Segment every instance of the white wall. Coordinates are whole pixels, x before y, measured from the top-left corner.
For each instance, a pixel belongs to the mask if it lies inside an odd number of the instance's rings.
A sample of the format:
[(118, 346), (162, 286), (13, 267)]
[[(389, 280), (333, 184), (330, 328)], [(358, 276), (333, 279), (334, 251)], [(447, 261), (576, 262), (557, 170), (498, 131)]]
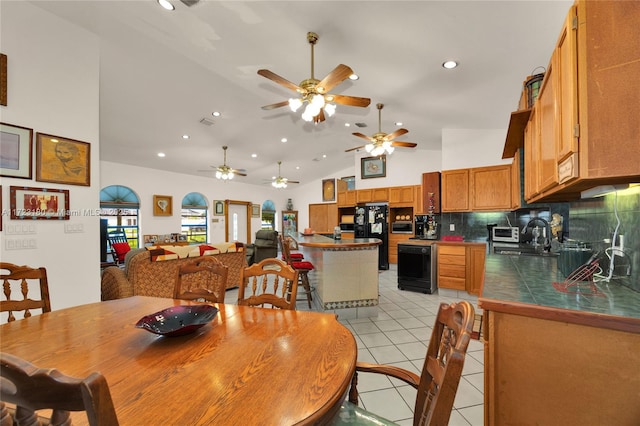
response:
[[(100, 300), (99, 233), (99, 217), (88, 215), (70, 217), (70, 221), (48, 220), (25, 221), (10, 220), (8, 215), (10, 186), (22, 186), (42, 188), (57, 188), (69, 190), (70, 208), (74, 212), (98, 207), (99, 175), (99, 43), (94, 35), (68, 23), (26, 2), (13, 2), (1, 1), (0, 6), (0, 49), (8, 58), (8, 105), (0, 108), (2, 122), (32, 128), (34, 132), (33, 180), (1, 177), (3, 208), (3, 226), (0, 259), (4, 262), (47, 268), (52, 308), (57, 309)], [(36, 182), (35, 178), (35, 132), (41, 132), (91, 143), (91, 187)], [(36, 240), (36, 249), (6, 250), (8, 240)], [(24, 224), (35, 225), (35, 233), (26, 235), (7, 234), (7, 228)], [(68, 223), (81, 224), (85, 232), (67, 234), (64, 227)]]
[(502, 154), (507, 132), (507, 129), (442, 129), (442, 170), (478, 167), (489, 166), (503, 164), (510, 164), (512, 159), (502, 160)]

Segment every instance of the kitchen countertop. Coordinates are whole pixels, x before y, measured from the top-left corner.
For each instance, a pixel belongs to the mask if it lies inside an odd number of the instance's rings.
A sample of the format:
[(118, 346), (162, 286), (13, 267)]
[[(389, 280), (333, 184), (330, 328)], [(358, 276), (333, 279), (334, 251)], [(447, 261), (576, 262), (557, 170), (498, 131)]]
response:
[[(479, 300), (479, 306), (483, 309), (524, 315), (640, 333), (640, 293), (618, 284), (613, 279), (610, 283), (602, 282), (596, 283), (597, 294), (590, 294), (590, 286), (582, 283), (576, 293), (566, 293), (558, 290), (553, 286), (553, 282), (563, 283), (566, 279), (557, 267), (557, 257), (522, 256), (493, 254), (492, 249), (488, 244), (484, 283)], [(576, 291), (576, 287), (570, 287), (570, 291)]]
[(301, 233), (289, 233), (288, 235), (295, 239), (298, 245), (307, 247), (330, 248), (347, 248), (351, 247), (353, 248), (374, 246), (382, 243), (381, 239), (373, 238), (366, 238), (344, 239), (337, 240), (318, 234), (308, 235), (304, 235)]

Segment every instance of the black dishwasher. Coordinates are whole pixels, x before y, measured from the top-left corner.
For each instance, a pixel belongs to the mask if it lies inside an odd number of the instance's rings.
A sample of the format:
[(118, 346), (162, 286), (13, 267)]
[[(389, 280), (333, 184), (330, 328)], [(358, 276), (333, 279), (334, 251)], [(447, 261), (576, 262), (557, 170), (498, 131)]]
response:
[(404, 244), (400, 243), (398, 246), (398, 288), (402, 290), (408, 290), (419, 291), (428, 294), (432, 294), (437, 290), (436, 279), (436, 268), (435, 263), (436, 245), (432, 244)]

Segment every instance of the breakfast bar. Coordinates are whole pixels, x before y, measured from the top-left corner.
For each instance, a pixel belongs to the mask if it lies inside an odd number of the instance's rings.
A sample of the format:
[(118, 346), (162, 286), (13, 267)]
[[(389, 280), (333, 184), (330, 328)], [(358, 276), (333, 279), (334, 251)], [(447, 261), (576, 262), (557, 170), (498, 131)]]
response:
[(316, 289), (314, 300), (315, 308), (321, 311), (338, 313), (341, 318), (361, 318), (377, 316), (378, 294), (378, 247), (381, 243), (380, 239), (372, 238), (342, 239), (337, 240), (320, 235), (305, 235), (299, 233), (288, 234), (296, 241), (305, 259), (311, 262), (314, 266), (314, 271), (309, 274), (310, 285)]

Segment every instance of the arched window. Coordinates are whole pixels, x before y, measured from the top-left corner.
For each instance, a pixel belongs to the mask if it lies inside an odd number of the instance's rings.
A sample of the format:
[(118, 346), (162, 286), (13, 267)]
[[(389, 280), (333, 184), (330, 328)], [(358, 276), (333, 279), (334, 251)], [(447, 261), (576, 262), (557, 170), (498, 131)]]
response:
[(269, 230), (275, 230), (275, 213), (276, 215), (275, 205), (272, 200), (267, 200), (263, 202), (261, 212), (261, 228)]
[(106, 219), (107, 227), (107, 232), (124, 232), (127, 236), (129, 244), (132, 248), (139, 247), (139, 230), (138, 226), (139, 220), (139, 208), (140, 204), (138, 196), (128, 187), (117, 185), (113, 185), (103, 188), (100, 192), (101, 221)]
[(182, 200), (181, 219), (181, 234), (187, 237), (187, 242), (200, 243), (206, 243), (208, 232), (208, 204), (205, 198), (201, 193), (193, 192), (186, 195)]

